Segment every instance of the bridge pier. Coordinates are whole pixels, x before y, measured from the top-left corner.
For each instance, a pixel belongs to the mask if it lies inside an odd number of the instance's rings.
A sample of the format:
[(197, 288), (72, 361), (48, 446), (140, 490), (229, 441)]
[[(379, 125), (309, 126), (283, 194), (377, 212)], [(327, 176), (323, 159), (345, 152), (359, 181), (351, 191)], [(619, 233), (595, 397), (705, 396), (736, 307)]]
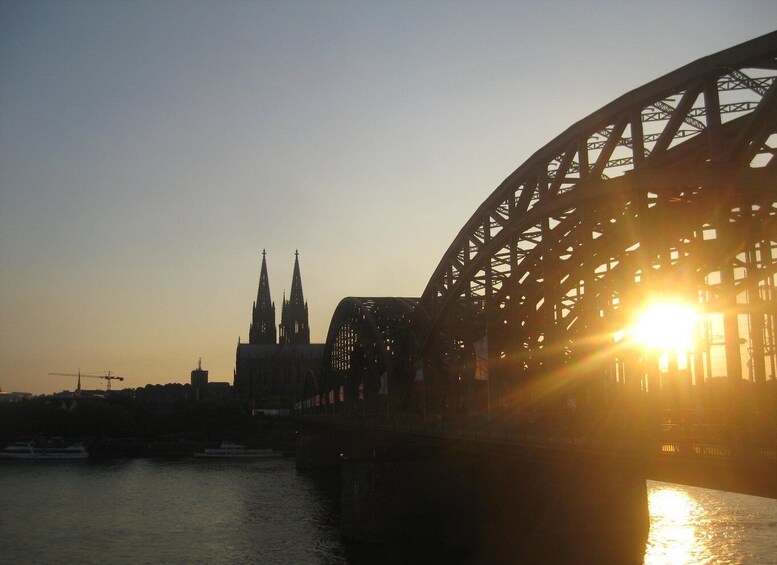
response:
[(328, 432), (304, 433), (298, 433), (295, 455), (296, 469), (303, 471), (339, 471), (342, 457), (341, 455), (344, 444), (342, 438)]
[[(350, 541), (401, 544), (449, 554), (464, 554), (473, 557), (475, 562), (506, 563), (521, 557), (528, 559), (573, 559), (577, 562), (642, 563), (649, 525), (645, 476), (641, 466), (589, 455), (510, 449), (509, 453), (476, 451), (474, 445), (409, 445), (378, 437), (367, 438), (356, 434), (339, 434), (327, 440), (314, 441), (318, 451), (331, 440), (330, 447), (336, 447), (340, 471), (341, 531), (343, 538)], [(325, 459), (334, 461), (334, 450)]]
[(378, 542), (385, 543), (431, 541), (438, 507), (434, 491), (430, 489), (435, 472), (434, 466), (430, 460), (404, 460), (396, 461), (382, 458), (367, 460), (344, 460), (342, 465), (341, 500), (341, 533), (344, 539), (360, 542)]

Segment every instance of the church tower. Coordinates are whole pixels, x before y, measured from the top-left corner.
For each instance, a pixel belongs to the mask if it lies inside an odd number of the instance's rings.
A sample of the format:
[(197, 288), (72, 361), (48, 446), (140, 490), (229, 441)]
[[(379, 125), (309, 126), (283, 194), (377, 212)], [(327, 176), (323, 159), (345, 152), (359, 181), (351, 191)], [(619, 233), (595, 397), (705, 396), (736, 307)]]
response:
[(290, 296), (288, 301), (284, 298), (282, 306), (281, 322), (279, 326), (280, 333), (279, 340), (279, 344), (310, 344), (310, 333), (308, 319), (308, 305), (304, 300), (298, 258), (298, 251), (295, 251), (295, 261)]
[(253, 309), (252, 320), (249, 333), (249, 344), (276, 344), (275, 313), (275, 305), (271, 302), (269, 283), (266, 264), (266, 251), (262, 250), (262, 260), (257, 299), (254, 303)]

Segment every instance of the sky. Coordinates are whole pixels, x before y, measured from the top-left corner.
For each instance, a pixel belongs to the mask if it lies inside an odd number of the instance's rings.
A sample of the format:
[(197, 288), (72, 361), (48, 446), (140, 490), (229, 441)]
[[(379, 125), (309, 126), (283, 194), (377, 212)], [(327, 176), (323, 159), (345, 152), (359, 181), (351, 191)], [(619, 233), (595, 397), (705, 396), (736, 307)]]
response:
[[(266, 248), (270, 287), (278, 321), (283, 294), (290, 291), (295, 249), (299, 252), (304, 295), (309, 305), (312, 342), (324, 343), (335, 306), (346, 296), (419, 296), (452, 240), (483, 200), (520, 164), (566, 128), (626, 92), (697, 59), (775, 30), (777, 5), (773, 0), (687, 1), (578, 0), (514, 1), (262, 1), (4, 0), (0, 5), (0, 389), (38, 394), (76, 388), (75, 379), (47, 373), (106, 372), (126, 377), (112, 388), (187, 381), (200, 358), (212, 381), (232, 381), (238, 338), (247, 341), (252, 303), (256, 298), (262, 252)], [(103, 380), (83, 385), (104, 388)]]

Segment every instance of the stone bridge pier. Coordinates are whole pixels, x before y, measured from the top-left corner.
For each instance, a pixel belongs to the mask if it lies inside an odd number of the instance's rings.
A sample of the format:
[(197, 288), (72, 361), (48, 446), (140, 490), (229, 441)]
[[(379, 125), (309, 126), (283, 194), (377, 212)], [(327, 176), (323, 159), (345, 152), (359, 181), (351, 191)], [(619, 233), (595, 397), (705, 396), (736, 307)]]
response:
[(576, 560), (582, 562), (642, 563), (649, 525), (644, 466), (641, 462), (584, 454), (534, 449), (498, 448), (466, 442), (451, 443), (415, 441), (378, 434), (336, 431), (301, 434), (296, 459), (300, 468), (339, 473), (342, 536), (345, 540), (420, 547), (446, 554), (461, 554), (473, 557), (472, 562), (508, 563), (520, 558)]

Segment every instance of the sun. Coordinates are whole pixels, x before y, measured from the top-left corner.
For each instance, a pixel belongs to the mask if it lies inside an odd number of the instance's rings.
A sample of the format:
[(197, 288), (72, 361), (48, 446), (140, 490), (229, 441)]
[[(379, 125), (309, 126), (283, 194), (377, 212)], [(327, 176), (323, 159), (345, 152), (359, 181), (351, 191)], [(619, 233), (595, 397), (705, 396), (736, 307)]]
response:
[(698, 313), (690, 304), (678, 302), (661, 301), (652, 303), (641, 312), (632, 328), (632, 335), (637, 342), (648, 348), (664, 351), (673, 350), (684, 351), (692, 348), (695, 330), (699, 317)]

